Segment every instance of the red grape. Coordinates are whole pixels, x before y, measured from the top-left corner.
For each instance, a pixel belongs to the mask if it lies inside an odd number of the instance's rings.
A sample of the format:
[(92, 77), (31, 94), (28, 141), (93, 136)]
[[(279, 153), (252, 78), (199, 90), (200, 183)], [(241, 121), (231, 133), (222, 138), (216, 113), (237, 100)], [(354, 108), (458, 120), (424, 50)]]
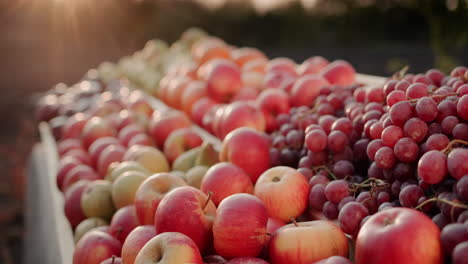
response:
[(324, 115), (320, 116), (318, 123), (324, 130), (327, 134), (329, 134), (331, 130), (331, 126), (332, 126), (334, 122), (337, 118), (331, 115)]
[(427, 183), (431, 184), (435, 184), (439, 183), (444, 179), (447, 174), (447, 159), (443, 153), (439, 151), (433, 150), (425, 153), (420, 159), (418, 163), (417, 170), (418, 176)]
[(318, 184), (314, 186), (311, 189), (309, 196), (309, 205), (313, 208), (321, 212), (324, 204), (327, 200), (324, 191), (325, 193), (325, 185), (322, 184)]
[(382, 131), (382, 136), (381, 136), (383, 144), (388, 147), (393, 148), (396, 143), (399, 139), (403, 137), (403, 131), (400, 127), (393, 125), (386, 128)]
[(349, 202), (340, 210), (338, 218), (341, 229), (346, 233), (355, 237), (358, 233), (362, 219), (370, 214), (367, 208), (361, 204), (357, 202)]
[(339, 118), (334, 121), (331, 127), (331, 131), (340, 131), (344, 133), (345, 135), (350, 136), (353, 128), (352, 125), (351, 121), (347, 118), (341, 117), (343, 118)]
[(400, 203), (402, 206), (412, 208), (417, 206), (419, 198), (423, 196), (424, 194), (422, 190), (419, 186), (415, 185), (408, 185), (403, 188), (399, 194), (399, 199)]
[(459, 122), (458, 118), (454, 116), (448, 116), (444, 118), (441, 123), (442, 132), (447, 135), (449, 136), (452, 135), (452, 132), (454, 128)]
[(305, 138), (305, 142), (307, 146), (307, 147), (310, 151), (317, 152), (324, 150), (327, 146), (327, 136), (326, 134), (323, 130), (315, 129), (309, 132), (308, 132)]
[(377, 199), (378, 205), (380, 205), (385, 202), (389, 202), (390, 200), (390, 194), (387, 192), (381, 192), (377, 195)]
[(327, 150), (323, 150), (325, 151), (315, 152), (309, 151), (307, 155), (308, 156), (310, 161), (313, 166), (317, 166), (326, 164), (328, 160), (328, 154)]
[(456, 103), (450, 100), (443, 100), (443, 101), (439, 103), (437, 107), (438, 111), (437, 121), (442, 121), (445, 117), (450, 116), (456, 116), (457, 114), (457, 108)]
[(459, 223), (453, 223), (445, 226), (442, 230), (440, 235), (443, 248), (446, 253), (450, 255), (454, 249), (456, 245), (457, 245), (463, 242), (468, 241), (468, 227), (463, 224)]
[(456, 139), (465, 140), (463, 141), (468, 141), (468, 124), (463, 123), (459, 123), (453, 128), (452, 133), (453, 137)]
[(400, 161), (405, 162), (412, 162), (416, 160), (418, 156), (419, 148), (418, 146), (412, 139), (408, 138), (402, 138), (397, 141), (397, 142), (394, 147), (394, 153), (395, 155)]
[(432, 219), (435, 224), (442, 230), (448, 223), (449, 225), (449, 220), (441, 213), (437, 214), (436, 214)]
[(370, 142), (369, 143), (367, 147), (367, 155), (370, 160), (374, 161), (375, 159), (375, 155), (378, 150), (384, 146), (383, 141), (380, 139), (375, 139)]
[(396, 86), (396, 84), (399, 82), (396, 80), (391, 79), (391, 80), (386, 81), (386, 83), (384, 85), (383, 90), (385, 95), (387, 96), (392, 92), (395, 90)]
[(402, 101), (393, 105), (390, 109), (390, 117), (392, 121), (395, 125), (402, 126), (403, 126), (406, 121), (413, 117), (413, 107), (410, 102), (406, 101)]
[(328, 135), (328, 142), (327, 140), (328, 147), (331, 151), (336, 152), (340, 152), (345, 149), (345, 148), (348, 143), (348, 137), (341, 131), (335, 131), (337, 130), (333, 131)]
[(458, 180), (455, 186), (457, 195), (460, 199), (466, 202), (467, 200), (468, 202), (468, 175), (464, 175), (463, 177)]
[(436, 69), (431, 69), (427, 71), (425, 75), (432, 81), (435, 85), (440, 86), (443, 78), (444, 76), (444, 74), (440, 71)]
[(352, 176), (354, 172), (354, 167), (352, 163), (350, 161), (346, 160), (338, 160), (333, 166), (333, 172), (335, 176), (339, 179), (343, 179), (347, 177), (348, 176)]
[(346, 197), (345, 197), (339, 202), (338, 206), (338, 210), (341, 210), (344, 206), (345, 205), (350, 202), (352, 202), (356, 200), (353, 196), (348, 196)]
[(433, 134), (427, 139), (426, 144), (427, 150), (437, 150), (441, 151), (447, 147), (450, 142), (448, 137), (446, 135), (442, 134)]
[(331, 220), (336, 219), (338, 216), (339, 211), (338, 210), (337, 205), (331, 202), (332, 201), (327, 201), (323, 206), (322, 211), (324, 216)]
[(321, 175), (315, 175), (309, 180), (309, 184), (312, 189), (315, 185), (321, 184), (326, 185), (329, 183), (329, 179), (325, 176)]
[(399, 102), (407, 100), (405, 92), (400, 90), (394, 90), (387, 96), (386, 101), (387, 105), (390, 106), (390, 107)]
[(379, 168), (375, 162), (372, 162), (368, 169), (368, 178), (384, 179), (383, 170), (380, 168)]
[(408, 99), (414, 99), (421, 98), (428, 95), (428, 89), (427, 85), (420, 83), (413, 83), (408, 87), (406, 91), (406, 95)]
[(406, 91), (411, 84), (409, 81), (405, 80), (401, 80), (396, 84), (395, 89), (396, 90), (400, 90), (404, 92), (406, 92)]
[(452, 177), (453, 177), (458, 180), (462, 178), (464, 175), (468, 174), (468, 149), (460, 148), (454, 148), (449, 154), (447, 158), (447, 166), (448, 170)]
[(468, 242), (464, 242), (459, 244), (454, 248), (452, 255), (453, 264), (466, 264), (468, 259)]
[(381, 138), (381, 135), (383, 130), (383, 126), (382, 122), (378, 121), (371, 126), (369, 130), (370, 138), (372, 139), (376, 139)]
[(397, 180), (404, 181), (408, 179), (414, 175), (413, 173), (413, 169), (411, 165), (407, 163), (405, 163), (399, 162), (401, 163), (397, 163), (393, 169), (393, 175)]
[(457, 105), (457, 112), (460, 117), (465, 120), (468, 120), (468, 95), (464, 95), (460, 98), (459, 99)]
[(435, 120), (438, 114), (437, 109), (437, 105), (435, 101), (432, 98), (428, 97), (423, 97), (419, 99), (418, 100), (415, 107), (415, 108), (417, 116), (422, 120), (426, 122), (429, 122)]
[(337, 204), (345, 197), (350, 195), (349, 186), (348, 182), (345, 180), (336, 180), (329, 182), (325, 189), (325, 195), (328, 200), (336, 204)]
[(410, 118), (404, 125), (404, 132), (406, 136), (414, 140), (419, 143), (420, 142), (426, 137), (428, 131), (428, 127), (426, 123), (420, 119), (418, 118)]

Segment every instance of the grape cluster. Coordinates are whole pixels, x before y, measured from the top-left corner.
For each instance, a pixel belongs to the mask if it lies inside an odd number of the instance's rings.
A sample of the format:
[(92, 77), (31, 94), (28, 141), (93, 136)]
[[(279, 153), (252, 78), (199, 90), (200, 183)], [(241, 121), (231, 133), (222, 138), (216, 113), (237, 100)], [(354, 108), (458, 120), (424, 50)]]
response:
[(309, 107), (292, 108), (288, 114), (277, 115), (278, 131), (271, 133), (272, 146), (271, 153), (273, 165), (285, 165), (295, 167), (310, 180), (309, 213), (319, 213), (329, 219), (337, 220), (344, 232), (355, 237), (361, 226), (370, 215), (385, 209), (400, 206), (418, 209), (430, 216), (442, 231), (441, 238), (447, 255), (457, 259), (468, 247), (468, 205), (468, 77), (468, 70), (464, 67), (457, 67), (447, 76), (434, 68), (423, 74), (408, 74), (403, 70), (387, 80), (383, 87), (322, 87), (319, 95)]

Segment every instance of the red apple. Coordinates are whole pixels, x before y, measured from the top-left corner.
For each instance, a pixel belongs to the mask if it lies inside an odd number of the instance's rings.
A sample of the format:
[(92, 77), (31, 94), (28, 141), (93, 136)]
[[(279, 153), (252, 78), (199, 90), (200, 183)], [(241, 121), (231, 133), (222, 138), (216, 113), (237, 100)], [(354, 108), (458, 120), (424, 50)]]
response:
[[(243, 71), (241, 75), (241, 78), (244, 86), (243, 87), (238, 93), (236, 96), (231, 99), (231, 101), (238, 101), (243, 98), (247, 98), (244, 100), (254, 100), (256, 99), (251, 97), (255, 96), (257, 96), (259, 91), (264, 89), (263, 83), (264, 83), (265, 74), (253, 71)], [(244, 93), (245, 95), (241, 94)]]
[(152, 139), (145, 133), (143, 134), (144, 133), (135, 135), (129, 140), (128, 145), (129, 148), (136, 145), (147, 146), (154, 146), (154, 143)]
[(224, 109), (223, 118), (221, 124), (221, 138), (223, 138), (229, 133), (237, 128), (242, 127), (249, 127), (261, 132), (265, 131), (266, 122), (263, 114), (253, 103), (245, 102), (234, 102), (229, 105)]
[(113, 256), (101, 262), (100, 264), (123, 264), (123, 263), (122, 259), (118, 257)]
[(229, 196), (222, 201), (217, 209), (216, 216), (213, 227), (214, 245), (216, 252), (220, 255), (226, 258), (230, 258), (246, 256), (258, 256), (260, 253), (266, 241), (266, 229), (268, 218), (266, 209), (261, 200), (252, 195), (243, 193)]
[(237, 257), (239, 258), (234, 258), (225, 263), (227, 264), (269, 264), (268, 262), (262, 259), (254, 257)]
[(59, 155), (60, 156), (64, 155), (67, 152), (71, 150), (76, 149), (84, 150), (84, 148), (80, 140), (75, 138), (68, 138), (70, 139), (66, 139), (59, 142), (57, 147)]
[[(273, 235), (277, 230), (287, 224), (283, 221), (276, 218), (269, 217), (268, 219), (267, 226), (267, 233), (271, 235)], [(271, 236), (267, 236), (267, 240), (266, 244), (268, 247)]]
[(129, 263), (131, 264), (135, 262), (136, 257), (138, 253), (145, 244), (154, 237), (156, 236), (156, 232), (153, 225), (145, 225), (134, 228), (127, 237), (122, 247), (122, 255), (121, 253), (123, 263)]
[(210, 61), (214, 59), (231, 59), (231, 51), (229, 47), (227, 45), (219, 43), (207, 43), (204, 47), (203, 51), (198, 55), (201, 57), (197, 57), (200, 64)]
[(158, 206), (160, 202), (166, 194), (177, 187), (186, 186), (186, 183), (179, 177), (169, 173), (157, 173), (147, 178), (140, 186), (137, 190), (135, 197), (135, 204), (137, 215), (139, 220), (142, 225), (154, 225), (154, 215)]
[(213, 134), (216, 136), (220, 136), (221, 130), (221, 122), (223, 118), (223, 114), (226, 107), (226, 105), (222, 104), (218, 105), (216, 105), (209, 110), (203, 117), (202, 123), (202, 127), (208, 131), (208, 132)]
[(124, 207), (123, 207), (116, 211), (112, 218), (110, 225), (109, 232), (112, 236), (116, 238), (123, 244), (129, 233), (134, 229), (139, 226), (139, 222), (138, 218), (136, 214), (136, 210), (134, 205), (129, 205)]
[(139, 124), (140, 120), (136, 113), (130, 111), (126, 109), (122, 110), (117, 114), (113, 115), (112, 116), (111, 122), (115, 128), (119, 131), (123, 128), (129, 125), (134, 124)]
[(279, 89), (267, 89), (262, 91), (257, 99), (257, 103), (259, 108), (263, 113), (266, 123), (266, 132), (272, 132), (278, 129), (278, 125), (276, 119), (277, 115), (284, 113), (288, 113), (290, 108), (289, 98), (288, 94), (284, 91)]
[(224, 138), (220, 154), (220, 161), (225, 161), (233, 163), (245, 171), (250, 177), (254, 184), (262, 173), (270, 167), (269, 150), (269, 143), (264, 134), (251, 128), (238, 128), (231, 132)]
[(88, 151), (93, 162), (94, 166), (96, 166), (100, 155), (105, 148), (110, 145), (122, 145), (116, 137), (104, 137), (98, 139), (92, 143), (89, 147)]
[(331, 63), (321, 70), (320, 75), (327, 79), (330, 84), (345, 86), (351, 85), (356, 82), (355, 77), (356, 79), (356, 72), (352, 65), (345, 61), (341, 60), (336, 60)]
[(255, 101), (259, 93), (259, 90), (254, 87), (250, 86), (244, 86), (243, 88), (239, 90), (239, 91), (236, 95), (231, 98), (231, 102), (243, 101), (247, 102), (248, 101)]
[(252, 182), (250, 178), (242, 169), (235, 165), (231, 163), (225, 162), (221, 162), (209, 168), (202, 180), (200, 189), (205, 193), (212, 192), (212, 200), (215, 205), (219, 205), (220, 202), (227, 197), (233, 194), (240, 193), (248, 193), (252, 194), (253, 190), (253, 186)]
[(242, 67), (242, 71), (245, 72), (256, 72), (262, 74), (266, 73), (265, 72), (266, 66), (268, 62), (268, 60), (263, 58), (259, 58), (252, 60), (245, 63)]
[(208, 255), (203, 257), (203, 260), (205, 264), (222, 264), (227, 262), (224, 258), (218, 255)]
[(328, 81), (324, 78), (320, 76), (316, 75), (306, 75), (299, 78), (294, 84), (291, 91), (290, 103), (294, 106), (311, 106), (314, 102), (315, 99), (319, 96), (321, 88), (330, 85)]
[(85, 150), (79, 149), (73, 149), (71, 150), (70, 150), (63, 155), (63, 158), (67, 157), (71, 157), (75, 158), (81, 162), (83, 164), (87, 165), (92, 166), (92, 161), (90, 155)]
[(109, 234), (99, 231), (90, 231), (81, 238), (76, 245), (73, 255), (73, 264), (99, 264), (103, 261), (113, 256), (120, 256), (121, 246), (120, 242)]
[(159, 148), (163, 148), (165, 141), (170, 134), (175, 130), (181, 128), (186, 128), (192, 126), (191, 122), (186, 115), (182, 112), (174, 110), (167, 110), (163, 111), (155, 111), (150, 122), (149, 127), (149, 133), (153, 138)]
[(188, 236), (175, 232), (166, 232), (156, 236), (147, 242), (140, 251), (137, 256), (134, 263), (136, 264), (159, 263), (157, 262), (166, 263), (180, 263), (203, 264), (202, 258), (196, 244)]
[(81, 164), (81, 165), (76, 166), (72, 169), (65, 175), (62, 187), (62, 191), (66, 192), (66, 190), (72, 186), (75, 183), (81, 180), (87, 180), (92, 181), (97, 180), (102, 178), (90, 167), (86, 165)]
[(333, 256), (348, 256), (348, 241), (345, 235), (338, 226), (328, 221), (318, 220), (316, 221), (294, 223), (287, 225), (277, 230), (270, 240), (269, 251), (269, 259), (272, 264), (294, 263), (299, 264), (308, 264)]
[(96, 168), (99, 174), (102, 178), (104, 178), (108, 171), (109, 166), (114, 162), (121, 162), (126, 151), (126, 148), (120, 145), (110, 145), (105, 148), (104, 149), (99, 156)]
[(165, 142), (164, 147), (164, 153), (170, 163), (173, 163), (175, 159), (183, 153), (202, 144), (203, 140), (199, 133), (194, 130), (190, 128), (182, 128), (173, 131), (168, 137)]
[(317, 262), (312, 263), (314, 264), (353, 264), (350, 260), (344, 257), (340, 256), (333, 256), (319, 261)]
[(294, 76), (286, 72), (270, 72), (265, 75), (263, 82), (263, 86), (267, 89), (271, 88), (276, 89), (281, 89), (287, 92), (288, 93), (290, 93), (290, 89), (289, 86), (292, 86), (296, 80), (296, 76)]
[(206, 87), (206, 83), (202, 81), (191, 81), (187, 86), (183, 94), (181, 94), (181, 110), (185, 112), (187, 115), (191, 115), (193, 106), (198, 100), (207, 96)]
[(439, 264), (443, 262), (443, 256), (440, 238), (440, 231), (436, 224), (428, 217), (422, 213), (416, 210), (407, 208), (392, 208), (373, 215), (366, 221), (360, 230), (356, 241), (355, 260), (357, 264), (371, 264), (376, 263), (383, 264), (392, 263)]
[(81, 197), (83, 192), (89, 183), (86, 179), (81, 181), (77, 182), (70, 187), (65, 193), (64, 198), (65, 202), (64, 203), (64, 212), (73, 230), (74, 230), (79, 223), (86, 219), (86, 217), (81, 207)]
[(98, 117), (94, 117), (88, 120), (83, 128), (82, 135), (83, 144), (86, 149), (96, 140), (99, 138), (106, 137), (111, 136), (109, 137), (115, 136), (115, 132), (113, 128), (105, 121), (102, 118)]
[(177, 76), (170, 82), (166, 89), (167, 89), (165, 95), (165, 100), (166, 104), (176, 109), (180, 109), (182, 95), (185, 93), (185, 90), (190, 82), (193, 81), (189, 78), (184, 76)]
[(72, 138), (79, 139), (82, 133), (84, 127), (88, 120), (88, 118), (85, 114), (81, 113), (77, 113), (69, 118), (67, 120), (62, 128), (62, 138), (65, 139)]
[(142, 114), (148, 117), (150, 117), (153, 112), (153, 108), (150, 104), (145, 97), (145, 96), (141, 91), (135, 90), (136, 91), (132, 91), (128, 99), (127, 104), (127, 108), (133, 112), (140, 114)]
[(328, 60), (320, 56), (315, 56), (305, 60), (299, 67), (297, 72), (301, 75), (311, 74), (315, 74), (318, 73), (329, 64)]
[(302, 214), (306, 210), (308, 201), (309, 187), (308, 181), (303, 175), (293, 168), (282, 166), (278, 166), (265, 171), (258, 179), (255, 185), (254, 194), (262, 200), (266, 207), (270, 217), (274, 217), (286, 222), (292, 218), (296, 218)]
[(194, 187), (186, 186), (175, 189), (166, 195), (161, 201), (156, 211), (154, 218), (154, 225), (158, 234), (166, 232), (179, 232), (191, 238), (202, 253), (212, 242), (212, 227), (216, 212), (215, 204), (211, 201), (210, 197)]
[(196, 124), (201, 125), (202, 125), (203, 118), (207, 112), (211, 110), (211, 108), (215, 107), (217, 104), (213, 99), (206, 97), (197, 100), (193, 105), (191, 111), (191, 115), (192, 119)]
[(82, 164), (82, 162), (74, 157), (68, 156), (69, 157), (64, 157), (60, 159), (58, 166), (56, 180), (57, 186), (59, 190), (63, 190), (63, 182), (67, 173), (75, 167)]
[(267, 59), (267, 58), (264, 53), (259, 50), (258, 49), (245, 47), (246, 48), (240, 48), (232, 50), (231, 55), (232, 58), (236, 63), (240, 68), (248, 62), (257, 59)]
[(296, 76), (297, 75), (296, 70), (296, 63), (292, 60), (288, 58), (284, 57), (278, 57), (268, 62), (266, 70), (268, 72), (275, 72), (286, 73), (292, 76)]
[(129, 124), (120, 130), (118, 134), (118, 138), (120, 142), (123, 146), (128, 146), (128, 142), (136, 135), (145, 133), (145, 131), (139, 125), (135, 124)]
[(211, 65), (205, 65), (201, 67), (209, 67), (206, 71), (207, 92), (210, 97), (220, 102), (229, 102), (232, 97), (240, 90), (242, 86), (241, 73), (239, 69), (235, 64), (230, 61), (219, 59), (215, 59), (207, 63)]

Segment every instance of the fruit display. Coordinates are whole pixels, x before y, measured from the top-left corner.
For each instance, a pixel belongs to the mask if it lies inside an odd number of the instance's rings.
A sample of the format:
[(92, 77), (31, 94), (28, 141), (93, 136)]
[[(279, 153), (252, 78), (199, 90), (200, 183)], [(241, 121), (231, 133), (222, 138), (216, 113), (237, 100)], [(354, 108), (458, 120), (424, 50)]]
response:
[(197, 29), (189, 29), (171, 46), (159, 41), (150, 41), (143, 49), (115, 64), (105, 63), (87, 73), (79, 83), (70, 87), (57, 86), (39, 101), (38, 116), (49, 123), (56, 140), (59, 159), (56, 180), (57, 187), (64, 195), (64, 213), (74, 231), (75, 248), (72, 264), (214, 263), (381, 264), (389, 263), (464, 264), (468, 257), (468, 68), (460, 66), (447, 75), (433, 68), (423, 74), (408, 74), (406, 68), (379, 84), (362, 82), (351, 63), (342, 60), (330, 61), (322, 57), (312, 57), (299, 64), (288, 58), (269, 58), (259, 49), (232, 46)]

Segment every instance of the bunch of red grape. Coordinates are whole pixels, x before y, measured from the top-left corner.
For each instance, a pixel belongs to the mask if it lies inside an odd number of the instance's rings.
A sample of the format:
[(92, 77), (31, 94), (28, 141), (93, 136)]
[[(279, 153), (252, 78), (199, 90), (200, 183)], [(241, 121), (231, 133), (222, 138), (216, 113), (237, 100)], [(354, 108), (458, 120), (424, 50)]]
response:
[(271, 134), (272, 145), (271, 154), (274, 165), (284, 165), (296, 167), (310, 180), (309, 213), (320, 212), (329, 219), (337, 219), (343, 231), (354, 237), (368, 216), (387, 208), (400, 206), (418, 209), (430, 216), (442, 231), (441, 238), (447, 255), (455, 258), (468, 248), (468, 205), (468, 86), (468, 70), (464, 67), (457, 67), (447, 76), (434, 68), (423, 74), (405, 74), (404, 70), (393, 76), (381, 87), (367, 88), (355, 87), (322, 87), (319, 96), (307, 107), (303, 106), (291, 109), (289, 114), (277, 115), (279, 129)]

